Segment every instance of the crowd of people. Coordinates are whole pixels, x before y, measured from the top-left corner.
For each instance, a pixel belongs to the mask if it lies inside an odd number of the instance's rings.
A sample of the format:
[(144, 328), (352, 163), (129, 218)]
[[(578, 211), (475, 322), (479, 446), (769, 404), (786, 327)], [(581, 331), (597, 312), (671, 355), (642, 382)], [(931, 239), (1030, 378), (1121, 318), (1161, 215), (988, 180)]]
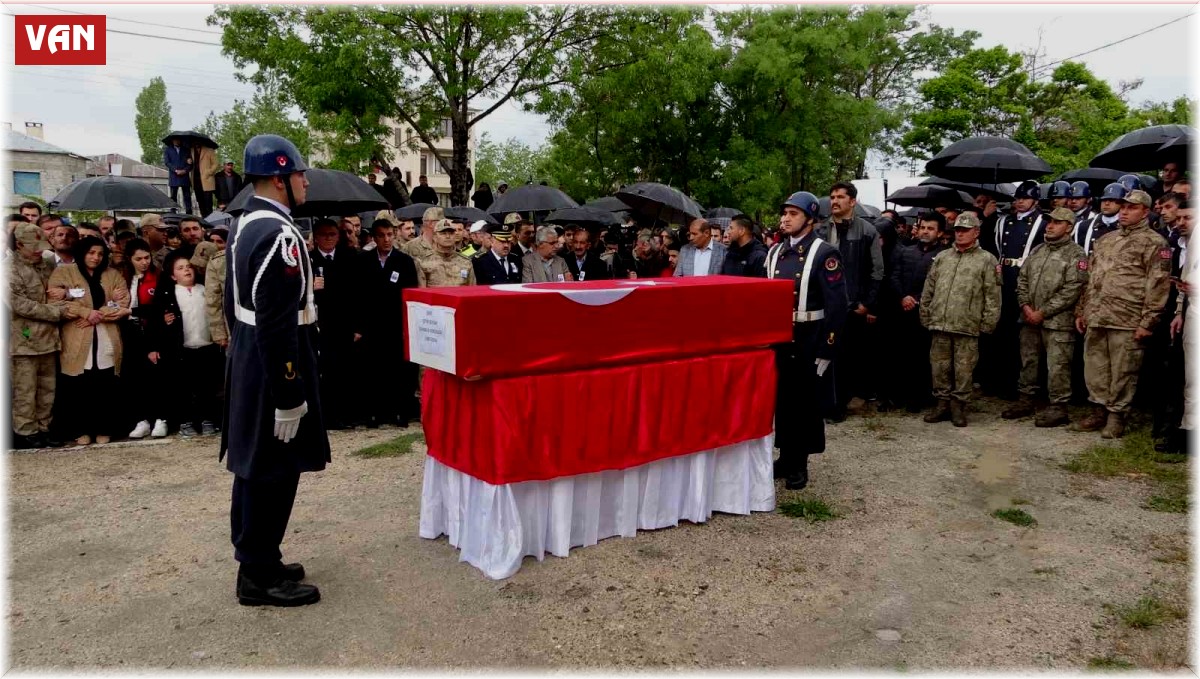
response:
[[(817, 383), (822, 415), (827, 423), (844, 422), (851, 399), (859, 396), (879, 410), (928, 411), (925, 420), (965, 426), (974, 388), (1013, 402), (1002, 415), (1013, 420), (1034, 415), (1037, 427), (1068, 424), (1067, 404), (1091, 403), (1094, 411), (1071, 427), (1119, 438), (1135, 401), (1152, 411), (1160, 451), (1185, 451), (1183, 317), (1186, 306), (1187, 241), (1191, 226), (1190, 183), (1173, 168), (1164, 169), (1162, 194), (1153, 200), (1132, 174), (1094, 196), (1086, 182), (1058, 182), (1042, 197), (1035, 182), (1023, 183), (1007, 205), (982, 192), (973, 206), (938, 206), (908, 219), (889, 209), (876, 219), (860, 216), (854, 184), (840, 181), (829, 190), (829, 216), (813, 214), (815, 236), (835, 249), (848, 303), (829, 368)], [(190, 214), (168, 226), (157, 213), (143, 215), (139, 224), (111, 217), (75, 225), (28, 202), (8, 219), (14, 446), (35, 447), (147, 437), (212, 435), (219, 430), (224, 353), (230, 335), (223, 312), (227, 228), (210, 228)], [(403, 360), (402, 291), (411, 287), (717, 275), (771, 277), (771, 248), (786, 240), (779, 224), (758, 224), (746, 214), (673, 226), (626, 216), (621, 226), (536, 224), (529, 214), (504, 214), (497, 224), (448, 219), (441, 207), (431, 207), (420, 220), (402, 220), (386, 209), (364, 224), (360, 214), (315, 220), (308, 238), (320, 335), (321, 386), (328, 428), (405, 424), (419, 415), (417, 368)], [(424, 182), (409, 195), (397, 171), (379, 191), (403, 203), (414, 202)], [(491, 189), (480, 184), (475, 203), (491, 203)], [(370, 363), (375, 380), (354, 379)]]

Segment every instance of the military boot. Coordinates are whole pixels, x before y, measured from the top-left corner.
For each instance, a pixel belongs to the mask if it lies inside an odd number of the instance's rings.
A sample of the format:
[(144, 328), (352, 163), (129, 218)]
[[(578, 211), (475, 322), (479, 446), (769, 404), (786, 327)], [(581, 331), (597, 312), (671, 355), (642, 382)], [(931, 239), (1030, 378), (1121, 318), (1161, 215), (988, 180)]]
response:
[(1038, 413), (1035, 419), (1035, 427), (1055, 427), (1060, 426), (1069, 422), (1069, 417), (1065, 407), (1058, 404), (1051, 404), (1050, 406)]
[(1021, 394), (1017, 402), (1003, 411), (1001, 417), (1008, 420), (1024, 418), (1034, 413), (1034, 405), (1032, 400), (1027, 394)]
[(1088, 432), (1099, 431), (1105, 426), (1107, 419), (1107, 410), (1101, 406), (1093, 406), (1092, 412), (1082, 419), (1075, 422), (1070, 425), (1069, 430), (1079, 432)]
[(1107, 421), (1101, 433), (1102, 438), (1109, 439), (1118, 439), (1123, 436), (1125, 425), (1124, 415), (1122, 413), (1110, 412), (1107, 415)]
[(925, 415), (923, 419), (927, 423), (934, 423), (946, 421), (950, 419), (951, 413), (949, 400), (939, 399), (934, 409)]
[(966, 427), (968, 423), (966, 416), (966, 403), (955, 400), (951, 402), (950, 406), (951, 410), (951, 422), (956, 427)]

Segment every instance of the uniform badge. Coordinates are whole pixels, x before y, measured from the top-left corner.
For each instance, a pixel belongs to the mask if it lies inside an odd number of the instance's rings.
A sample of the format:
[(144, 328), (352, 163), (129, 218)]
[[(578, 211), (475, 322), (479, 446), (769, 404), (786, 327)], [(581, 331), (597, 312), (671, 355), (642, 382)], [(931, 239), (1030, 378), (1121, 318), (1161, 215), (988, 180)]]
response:
[(1170, 248), (1163, 247), (1165, 248), (1160, 249), (1159, 254), (1160, 258), (1167, 260), (1171, 260), (1171, 252)]
[(835, 333), (830, 333), (827, 339), (827, 344), (832, 346), (835, 342)]
[(839, 265), (839, 261), (835, 258), (828, 258), (825, 263), (825, 267), (827, 271), (834, 271), (838, 269)]
[(284, 375), (284, 379), (289, 380), (295, 380), (296, 374), (292, 366), (292, 362), (288, 361), (290, 362), (286, 362), (286, 371)]
[(1088, 269), (1088, 263), (1086, 259), (1077, 261), (1077, 267), (1079, 271), (1086, 272)]
[(280, 167), (286, 166), (287, 162), (287, 157), (284, 155), (279, 155), (276, 160)]

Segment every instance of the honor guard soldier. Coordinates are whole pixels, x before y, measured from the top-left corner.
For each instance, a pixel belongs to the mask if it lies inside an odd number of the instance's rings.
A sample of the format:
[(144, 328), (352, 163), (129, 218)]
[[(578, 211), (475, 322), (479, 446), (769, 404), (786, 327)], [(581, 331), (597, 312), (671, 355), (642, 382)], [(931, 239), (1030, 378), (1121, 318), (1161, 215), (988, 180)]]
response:
[(1100, 205), (1100, 212), (1096, 214), (1086, 223), (1077, 222), (1073, 234), (1073, 240), (1083, 248), (1086, 254), (1091, 254), (1095, 241), (1105, 234), (1117, 229), (1120, 207), (1128, 191), (1123, 185), (1114, 182), (1107, 185), (1102, 193)]
[(1017, 300), (1017, 286), (1020, 269), (1033, 249), (1043, 241), (1046, 216), (1038, 209), (1039, 189), (1037, 182), (1030, 180), (1019, 185), (1014, 194), (1013, 214), (1002, 217), (997, 223), (993, 242), (980, 244), (998, 259), (1001, 266), (1002, 286), (1002, 298), (1001, 317), (994, 334), (987, 342), (989, 355), (983, 362), (989, 378), (985, 380), (985, 387), (1002, 397), (1010, 400), (1016, 397), (1017, 380), (1020, 371), (1019, 328), (1020, 309)]
[(1091, 204), (1092, 194), (1090, 185), (1085, 181), (1077, 181), (1071, 184), (1071, 197), (1068, 201), (1068, 207), (1076, 213), (1075, 223), (1076, 227), (1085, 222), (1093, 218), (1095, 214)]
[(300, 564), (282, 564), (280, 546), (286, 530), (301, 472), (322, 471), (330, 460), (330, 447), (322, 421), (318, 387), (318, 352), (313, 270), (305, 249), (305, 240), (289, 213), (304, 201), (308, 184), (304, 173), (307, 167), (294, 144), (278, 135), (257, 135), (245, 145), (244, 170), (255, 191), (231, 233), (228, 247), (225, 313), (230, 332), (226, 373), (226, 399), (220, 452), (233, 476), (231, 522), (235, 559), (240, 562), (236, 591), (242, 605), (301, 606), (319, 601), (318, 588), (301, 582), (306, 574)]
[(847, 316), (849, 303), (844, 272), (838, 249), (818, 238), (814, 232), (819, 212), (819, 201), (813, 194), (801, 191), (793, 194), (783, 203), (780, 223), (781, 239), (768, 253), (766, 264), (768, 278), (794, 281), (793, 342), (776, 347), (777, 368), (776, 441), (781, 456), (775, 465), (775, 478), (785, 478), (785, 487), (792, 490), (805, 488), (808, 481), (807, 456), (825, 451), (825, 439), (819, 378), (825, 374), (836, 354), (838, 338)]
[(1051, 203), (1051, 208), (1067, 207), (1070, 201), (1073, 198), (1072, 185), (1068, 182), (1061, 180), (1052, 183), (1049, 189), (1048, 196)]

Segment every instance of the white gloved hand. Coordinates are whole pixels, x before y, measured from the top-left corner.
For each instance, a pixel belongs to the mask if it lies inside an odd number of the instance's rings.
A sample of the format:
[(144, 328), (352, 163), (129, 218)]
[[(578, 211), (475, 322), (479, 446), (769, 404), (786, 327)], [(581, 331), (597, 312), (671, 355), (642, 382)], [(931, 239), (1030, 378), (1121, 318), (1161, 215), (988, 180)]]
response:
[(822, 377), (827, 369), (831, 364), (831, 360), (819, 358), (815, 360), (816, 370), (818, 377)]
[(308, 411), (307, 403), (305, 402), (298, 407), (286, 410), (275, 409), (275, 414), (274, 433), (275, 437), (285, 443), (289, 442), (296, 436), (300, 423), (301, 419)]

